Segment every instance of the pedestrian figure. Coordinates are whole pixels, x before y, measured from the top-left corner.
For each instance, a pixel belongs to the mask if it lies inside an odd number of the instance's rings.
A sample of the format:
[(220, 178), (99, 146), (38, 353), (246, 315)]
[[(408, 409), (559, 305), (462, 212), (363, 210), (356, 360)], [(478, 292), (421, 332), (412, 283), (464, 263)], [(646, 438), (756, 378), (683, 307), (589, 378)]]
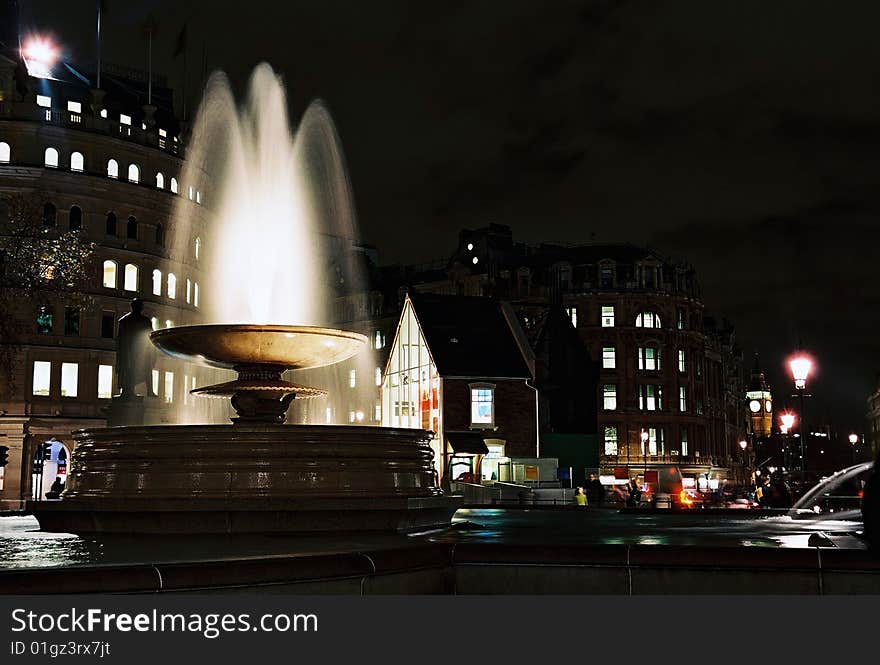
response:
[(642, 493), (636, 478), (632, 478), (628, 487), (629, 497), (627, 501), (627, 506), (632, 507), (638, 507), (640, 502)]
[(130, 301), (131, 311), (120, 318), (118, 323), (117, 354), (118, 365), (117, 374), (120, 387), (120, 397), (130, 399), (135, 398), (135, 385), (144, 382), (147, 396), (153, 396), (151, 381), (151, 375), (153, 348), (149, 338), (152, 327), (151, 320), (143, 315), (143, 302), (138, 297)]
[(604, 499), (604, 487), (598, 477), (595, 473), (591, 473), (588, 486), (588, 499), (591, 504), (601, 509)]
[(585, 507), (589, 504), (583, 487), (578, 486), (574, 497), (576, 505), (580, 507)]

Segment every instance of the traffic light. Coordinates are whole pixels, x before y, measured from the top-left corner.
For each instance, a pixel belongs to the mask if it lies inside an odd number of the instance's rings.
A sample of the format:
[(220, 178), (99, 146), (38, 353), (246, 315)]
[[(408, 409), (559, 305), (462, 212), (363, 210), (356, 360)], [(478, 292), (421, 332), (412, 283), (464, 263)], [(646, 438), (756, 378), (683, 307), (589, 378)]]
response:
[(9, 448), (6, 446), (0, 446), (0, 467), (4, 467), (8, 464), (9, 460), (8, 452)]

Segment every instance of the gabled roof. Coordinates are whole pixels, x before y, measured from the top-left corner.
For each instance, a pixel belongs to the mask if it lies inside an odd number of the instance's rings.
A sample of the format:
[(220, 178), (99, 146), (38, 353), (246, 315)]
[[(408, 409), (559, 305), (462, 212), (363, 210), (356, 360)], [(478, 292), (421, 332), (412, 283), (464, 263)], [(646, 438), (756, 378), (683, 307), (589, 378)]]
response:
[(498, 301), (490, 298), (411, 293), (409, 297), (433, 359), (441, 376), (485, 378), (531, 378), (531, 373), (514, 335)]

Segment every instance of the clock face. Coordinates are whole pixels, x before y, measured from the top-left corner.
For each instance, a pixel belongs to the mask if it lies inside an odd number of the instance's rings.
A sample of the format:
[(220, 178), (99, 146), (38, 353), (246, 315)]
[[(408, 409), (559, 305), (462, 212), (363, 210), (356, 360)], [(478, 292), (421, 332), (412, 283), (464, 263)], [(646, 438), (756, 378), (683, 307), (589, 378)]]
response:
[(772, 403), (770, 400), (766, 400), (765, 403), (765, 409), (768, 414), (772, 411)]
[(749, 402), (749, 406), (750, 410), (754, 413), (758, 413), (760, 411), (761, 407), (761, 403), (757, 400), (752, 400)]

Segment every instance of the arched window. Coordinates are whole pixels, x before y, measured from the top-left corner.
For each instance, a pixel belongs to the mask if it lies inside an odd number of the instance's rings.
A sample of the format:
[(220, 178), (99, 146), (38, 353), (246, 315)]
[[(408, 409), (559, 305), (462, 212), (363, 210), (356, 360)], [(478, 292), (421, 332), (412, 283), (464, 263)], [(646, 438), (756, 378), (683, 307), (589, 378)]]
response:
[(137, 240), (138, 236), (138, 226), (137, 219), (133, 216), (129, 216), (127, 221), (126, 232), (127, 238), (130, 239)]
[(199, 286), (198, 282), (193, 282), (193, 304), (195, 307), (199, 307)]
[(8, 163), (11, 158), (11, 152), (10, 145), (5, 142), (0, 142), (0, 163)]
[(84, 171), (84, 157), (82, 153), (78, 152), (73, 152), (71, 155), (70, 167), (72, 171), (76, 171), (80, 172)]
[(167, 278), (167, 296), (172, 299), (176, 298), (176, 276), (172, 273), (168, 273)]
[(652, 312), (648, 311), (637, 314), (635, 323), (636, 327), (653, 328), (660, 328), (661, 326), (660, 317)]
[(170, 183), (170, 188), (171, 192), (177, 194), (178, 192), (178, 183), (176, 178), (172, 176)]
[(139, 183), (139, 167), (135, 164), (130, 164), (128, 168), (128, 181), (132, 183)]
[(138, 269), (136, 265), (132, 264), (126, 264), (124, 271), (124, 290), (129, 291), (138, 291)]
[(195, 199), (194, 198), (194, 189), (191, 185), (188, 188), (188, 198), (191, 200)]
[(106, 235), (117, 237), (117, 218), (114, 212), (108, 212), (106, 218)]
[(161, 224), (157, 224), (155, 232), (155, 244), (160, 247), (164, 246), (164, 241), (165, 237), (164, 234), (164, 228)]
[(48, 147), (50, 148), (46, 148), (44, 155), (44, 165), (47, 167), (57, 168), (59, 161), (59, 155), (58, 150), (52, 147)]
[(196, 237), (194, 243), (194, 251), (195, 259), (198, 260), (200, 259), (201, 247), (201, 241), (200, 237)]
[(152, 275), (153, 288), (152, 289), (154, 295), (161, 296), (162, 292), (162, 272), (158, 269), (154, 269)]
[(164, 175), (160, 172), (159, 171), (156, 175), (156, 187), (160, 189), (164, 189), (165, 184), (164, 181)]
[(82, 229), (82, 212), (79, 206), (74, 205), (70, 208), (68, 222), (69, 220), (69, 230), (73, 231)]
[(43, 214), (43, 225), (49, 227), (56, 225), (57, 213), (56, 206), (50, 202), (44, 203)]
[(107, 173), (108, 177), (113, 178), (118, 178), (118, 162), (114, 159), (111, 158), (107, 164)]
[(107, 288), (117, 288), (117, 265), (115, 261), (109, 260), (105, 260), (103, 263), (103, 286)]

